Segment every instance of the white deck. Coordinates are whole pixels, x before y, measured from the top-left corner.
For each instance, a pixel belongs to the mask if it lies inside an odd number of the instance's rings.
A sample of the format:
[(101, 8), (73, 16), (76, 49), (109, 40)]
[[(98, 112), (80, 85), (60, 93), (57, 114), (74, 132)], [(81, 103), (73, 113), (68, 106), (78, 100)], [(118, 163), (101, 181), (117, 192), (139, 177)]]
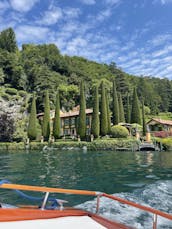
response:
[(30, 220), (22, 221), (4, 222), (0, 222), (0, 228), (3, 229), (103, 229), (107, 228), (103, 226), (98, 223), (89, 217), (87, 216), (70, 216), (68, 217), (64, 217), (49, 219)]

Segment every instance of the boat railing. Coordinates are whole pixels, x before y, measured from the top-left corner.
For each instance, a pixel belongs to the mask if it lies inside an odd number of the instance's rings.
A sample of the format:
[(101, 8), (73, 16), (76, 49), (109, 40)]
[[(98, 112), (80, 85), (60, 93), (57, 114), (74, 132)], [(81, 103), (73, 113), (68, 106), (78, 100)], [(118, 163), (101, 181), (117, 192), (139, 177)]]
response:
[(157, 228), (157, 220), (158, 216), (164, 217), (165, 218), (169, 220), (172, 220), (172, 215), (165, 212), (160, 211), (150, 207), (141, 205), (137, 203), (112, 195), (100, 192), (81, 190), (66, 189), (56, 188), (42, 187), (36, 186), (22, 185), (7, 183), (2, 183), (4, 184), (0, 184), (0, 188), (7, 189), (19, 190), (28, 191), (44, 192), (45, 194), (45, 196), (42, 204), (41, 209), (44, 209), (46, 205), (48, 199), (49, 193), (55, 193), (72, 194), (81, 195), (96, 196), (97, 198), (97, 202), (96, 213), (98, 213), (99, 212), (100, 204), (101, 197), (105, 197), (119, 202), (123, 204), (127, 204), (128, 205), (136, 208), (153, 214), (153, 221), (152, 228), (155, 229)]

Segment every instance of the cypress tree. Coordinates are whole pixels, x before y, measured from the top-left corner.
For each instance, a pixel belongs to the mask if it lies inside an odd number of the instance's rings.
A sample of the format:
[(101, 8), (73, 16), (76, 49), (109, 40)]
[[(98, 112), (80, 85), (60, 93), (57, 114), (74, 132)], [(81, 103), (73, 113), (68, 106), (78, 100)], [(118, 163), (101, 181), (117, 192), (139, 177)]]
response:
[(107, 111), (107, 118), (108, 130), (108, 134), (110, 134), (111, 130), (111, 117), (109, 105), (109, 97), (106, 89), (106, 97)]
[(49, 99), (49, 95), (48, 90), (46, 90), (44, 104), (44, 114), (43, 121), (42, 130), (42, 134), (45, 140), (48, 140), (50, 135), (50, 108)]
[(130, 123), (131, 114), (130, 113), (130, 98), (128, 93), (127, 98), (127, 104), (126, 117), (126, 122), (129, 123)]
[(118, 94), (119, 98), (119, 122), (125, 122), (124, 110), (123, 103), (121, 95), (121, 93)]
[(146, 134), (146, 129), (145, 116), (144, 105), (144, 101), (142, 98), (142, 122), (143, 132), (143, 136), (147, 135)]
[(108, 124), (107, 111), (106, 96), (104, 83), (102, 81), (101, 86), (101, 112), (100, 127), (100, 132), (102, 136), (103, 136), (107, 135), (108, 131)]
[(98, 90), (98, 86), (96, 85), (94, 89), (94, 97), (93, 112), (92, 118), (91, 129), (91, 134), (93, 134), (94, 138), (98, 138), (100, 133), (100, 127), (99, 112), (99, 99)]
[(113, 120), (113, 125), (117, 125), (119, 122), (119, 106), (117, 93), (116, 88), (115, 79), (113, 82), (113, 99), (112, 114), (113, 119), (112, 122)]
[(141, 124), (141, 116), (140, 111), (139, 102), (137, 94), (136, 88), (134, 88), (133, 95), (132, 105), (131, 116), (131, 123), (136, 123)]
[(27, 133), (29, 139), (31, 140), (35, 140), (37, 136), (37, 121), (36, 112), (37, 114), (36, 109), (36, 103), (35, 94), (33, 94), (33, 98), (32, 101), (30, 114), (29, 119), (29, 121)]
[(86, 107), (85, 94), (84, 89), (84, 85), (83, 81), (81, 81), (80, 88), (80, 108), (79, 113), (78, 128), (78, 135), (80, 136), (81, 140), (84, 140), (86, 136), (86, 112), (85, 114)]
[(55, 115), (53, 125), (53, 135), (55, 139), (61, 138), (60, 137), (60, 102), (59, 95), (59, 91), (57, 91), (56, 98), (56, 102)]

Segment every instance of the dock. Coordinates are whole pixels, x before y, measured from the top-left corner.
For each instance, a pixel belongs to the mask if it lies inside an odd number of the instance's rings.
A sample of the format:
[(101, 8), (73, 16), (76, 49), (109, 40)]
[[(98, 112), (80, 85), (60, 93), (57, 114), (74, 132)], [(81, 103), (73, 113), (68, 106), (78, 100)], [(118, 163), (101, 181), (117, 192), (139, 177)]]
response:
[(160, 148), (152, 142), (142, 142), (141, 144), (140, 142), (139, 149), (137, 150), (142, 151), (160, 151)]

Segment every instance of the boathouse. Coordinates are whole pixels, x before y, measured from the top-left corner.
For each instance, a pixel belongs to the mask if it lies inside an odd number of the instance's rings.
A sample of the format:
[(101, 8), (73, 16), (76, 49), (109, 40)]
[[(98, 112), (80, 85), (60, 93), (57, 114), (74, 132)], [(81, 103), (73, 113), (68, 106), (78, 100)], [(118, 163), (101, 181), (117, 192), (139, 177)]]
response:
[(147, 127), (147, 130), (152, 133), (155, 137), (165, 137), (172, 136), (172, 121), (170, 120), (164, 120), (156, 118), (152, 118), (151, 120), (146, 123)]

